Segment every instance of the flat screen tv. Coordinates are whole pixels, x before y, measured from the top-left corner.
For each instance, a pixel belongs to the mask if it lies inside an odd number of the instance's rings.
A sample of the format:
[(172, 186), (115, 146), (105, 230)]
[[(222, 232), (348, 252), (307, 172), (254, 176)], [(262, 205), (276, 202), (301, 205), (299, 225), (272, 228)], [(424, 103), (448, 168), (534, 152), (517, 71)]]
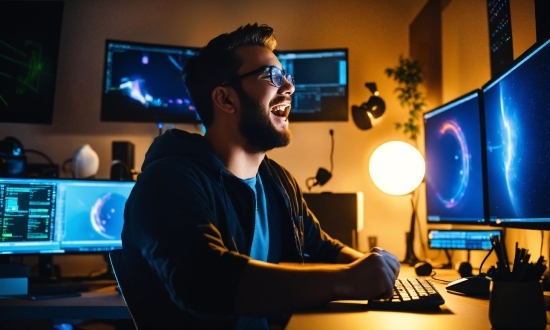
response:
[(0, 1), (0, 123), (52, 124), (53, 119), (54, 101), (64, 2), (60, 1)]
[(200, 119), (181, 78), (183, 66), (187, 59), (197, 53), (199, 49), (192, 47), (165, 45), (115, 40), (106, 40), (105, 47), (103, 86), (101, 98), (101, 121), (131, 122), (174, 123), (199, 123)]
[(289, 117), (290, 122), (344, 121), (348, 121), (348, 49), (322, 49), (320, 50), (279, 51), (275, 52), (284, 69), (295, 77), (295, 91), (292, 97), (292, 107)]

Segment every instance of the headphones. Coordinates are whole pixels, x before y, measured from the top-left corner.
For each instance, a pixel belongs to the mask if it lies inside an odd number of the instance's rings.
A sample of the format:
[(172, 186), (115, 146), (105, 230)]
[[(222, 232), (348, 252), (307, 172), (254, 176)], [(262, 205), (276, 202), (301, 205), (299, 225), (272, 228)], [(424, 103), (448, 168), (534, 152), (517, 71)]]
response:
[(0, 155), (3, 156), (7, 156), (20, 157), (24, 156), (24, 148), (21, 142), (17, 139), (13, 137), (9, 136), (4, 138), (5, 139), (0, 141)]

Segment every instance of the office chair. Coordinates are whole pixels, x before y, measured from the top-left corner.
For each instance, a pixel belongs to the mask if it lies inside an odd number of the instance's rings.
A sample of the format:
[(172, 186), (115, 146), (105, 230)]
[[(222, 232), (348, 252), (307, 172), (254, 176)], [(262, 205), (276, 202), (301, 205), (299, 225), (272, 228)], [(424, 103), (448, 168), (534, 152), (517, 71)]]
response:
[[(152, 283), (134, 283), (128, 275), (128, 271), (123, 259), (122, 249), (118, 249), (109, 251), (109, 258), (115, 278), (118, 284), (120, 292), (131, 315), (134, 325), (137, 330), (153, 329), (180, 329), (191, 322), (185, 318), (185, 316), (171, 301), (168, 295), (162, 293), (162, 288)], [(153, 290), (144, 290), (147, 286), (153, 287)]]
[[(127, 286), (124, 285), (125, 282), (123, 273), (124, 269), (122, 262), (122, 251), (123, 250), (119, 249), (109, 251), (109, 258), (111, 266), (121, 294), (123, 298), (131, 316), (134, 323), (136, 329), (142, 329), (138, 325), (132, 309), (130, 305), (134, 306), (131, 299), (131, 295), (129, 290), (128, 294), (130, 295), (125, 295), (126, 291), (123, 291), (123, 287), (127, 289)], [(137, 299), (135, 302), (137, 303)]]

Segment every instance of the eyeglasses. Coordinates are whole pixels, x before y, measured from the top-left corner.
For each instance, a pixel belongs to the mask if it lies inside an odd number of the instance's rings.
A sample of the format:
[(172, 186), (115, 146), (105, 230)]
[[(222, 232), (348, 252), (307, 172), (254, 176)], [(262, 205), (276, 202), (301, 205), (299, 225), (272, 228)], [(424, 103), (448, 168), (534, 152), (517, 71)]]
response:
[(227, 85), (235, 80), (239, 80), (258, 73), (263, 72), (269, 72), (269, 74), (261, 78), (269, 77), (271, 82), (274, 86), (278, 88), (282, 86), (283, 82), (283, 78), (285, 79), (293, 85), (294, 85), (294, 77), (290, 74), (283, 70), (282, 70), (275, 66), (262, 66), (262, 67), (247, 73), (238, 76), (234, 78), (228, 80), (221, 84), (223, 86)]

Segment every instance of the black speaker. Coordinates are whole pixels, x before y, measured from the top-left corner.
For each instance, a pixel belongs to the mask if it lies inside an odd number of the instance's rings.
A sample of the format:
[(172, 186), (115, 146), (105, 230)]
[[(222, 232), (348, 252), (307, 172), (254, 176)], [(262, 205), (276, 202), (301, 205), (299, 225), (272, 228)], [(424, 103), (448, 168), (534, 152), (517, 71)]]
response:
[(134, 146), (131, 142), (123, 141), (112, 141), (112, 159), (110, 175), (110, 179), (120, 181), (133, 180), (134, 160)]
[(117, 161), (121, 162), (126, 165), (130, 169), (134, 169), (134, 150), (135, 148), (133, 143), (125, 141), (112, 141), (112, 160), (113, 162)]

